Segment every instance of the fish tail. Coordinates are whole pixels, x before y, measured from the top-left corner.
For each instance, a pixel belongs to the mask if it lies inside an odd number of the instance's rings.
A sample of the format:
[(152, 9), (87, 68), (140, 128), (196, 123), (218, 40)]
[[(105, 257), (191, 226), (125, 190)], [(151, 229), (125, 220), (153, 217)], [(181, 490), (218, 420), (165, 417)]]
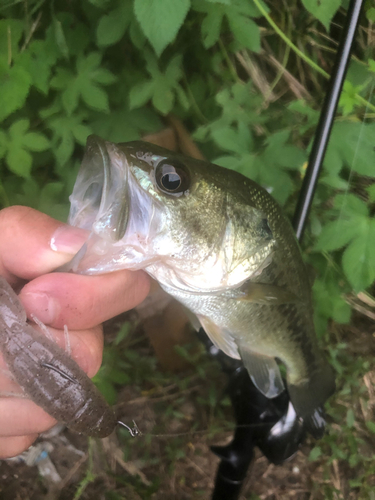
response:
[(335, 392), (335, 381), (333, 369), (328, 363), (322, 362), (318, 369), (308, 379), (304, 379), (301, 383), (288, 383), (288, 391), (292, 402), (298, 416), (303, 418), (310, 433), (315, 436), (320, 437), (325, 424), (323, 408), (324, 402)]

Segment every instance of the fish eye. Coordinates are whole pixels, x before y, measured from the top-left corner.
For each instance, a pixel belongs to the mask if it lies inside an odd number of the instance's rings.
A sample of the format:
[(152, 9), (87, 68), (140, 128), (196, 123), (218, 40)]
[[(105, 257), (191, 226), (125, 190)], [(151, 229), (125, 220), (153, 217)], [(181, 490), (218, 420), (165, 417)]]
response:
[(190, 185), (190, 176), (185, 166), (181, 162), (177, 161), (163, 160), (156, 166), (155, 175), (156, 182), (159, 188), (162, 192), (176, 196), (180, 196), (187, 191)]

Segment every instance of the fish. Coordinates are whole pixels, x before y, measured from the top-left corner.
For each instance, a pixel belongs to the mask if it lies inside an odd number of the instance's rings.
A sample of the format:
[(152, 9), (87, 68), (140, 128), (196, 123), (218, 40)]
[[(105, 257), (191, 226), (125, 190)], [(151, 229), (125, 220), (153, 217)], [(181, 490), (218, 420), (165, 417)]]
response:
[(266, 190), (253, 181), (239, 173), (202, 160), (198, 160), (140, 141), (116, 144), (89, 135), (84, 156), (70, 199), (69, 224), (91, 231), (88, 239), (69, 265), (69, 270), (84, 274), (99, 274), (121, 269), (144, 270), (185, 307), (196, 329), (203, 328), (215, 346), (233, 359), (241, 359), (256, 387), (268, 398), (276, 398), (285, 388), (279, 365), (285, 366), (287, 390), (296, 412), (312, 429), (321, 427), (321, 408), (335, 390), (334, 373), (318, 344), (314, 328), (311, 281), (292, 227), (279, 205)]
[[(132, 438), (140, 433), (135, 423), (133, 429), (116, 419), (114, 411), (109, 405), (91, 380), (73, 359), (51, 339), (37, 330), (27, 322), (26, 313), (17, 295), (4, 278), (0, 275), (0, 349), (12, 378), (23, 388), (24, 394), (57, 420), (66, 424), (72, 430), (89, 436), (102, 438), (110, 435), (118, 423), (127, 428)], [(48, 329), (35, 318), (43, 330)]]

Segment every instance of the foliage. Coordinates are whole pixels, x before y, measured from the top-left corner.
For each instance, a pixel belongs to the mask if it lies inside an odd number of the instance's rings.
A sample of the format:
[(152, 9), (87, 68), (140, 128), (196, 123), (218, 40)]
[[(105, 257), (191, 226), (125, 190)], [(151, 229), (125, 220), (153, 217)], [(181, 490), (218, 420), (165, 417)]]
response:
[[(249, 176), (267, 188), (291, 216), (298, 195), (326, 87), (326, 77), (331, 71), (338, 38), (348, 2), (343, 0), (275, 2), (256, 0), (86, 0), (75, 2), (28, 0), (3, 0), (0, 4), (0, 206), (18, 203), (32, 206), (62, 220), (67, 218), (68, 202), (87, 136), (94, 132), (113, 142), (132, 140), (163, 128), (163, 118), (171, 112), (182, 119), (208, 159)], [(338, 115), (324, 162), (324, 169), (315, 197), (304, 247), (306, 259), (316, 270), (314, 292), (317, 332), (327, 340), (327, 324), (332, 319), (340, 323), (348, 322), (352, 313), (347, 298), (364, 290), (371, 294), (375, 275), (374, 169), (375, 153), (373, 142), (375, 101), (372, 91), (375, 81), (374, 32), (375, 9), (367, 2), (352, 61), (340, 100)], [(115, 383), (125, 382), (127, 368), (134, 360), (116, 358), (115, 350), (110, 356), (113, 370), (102, 375), (99, 382), (110, 400), (115, 400)], [(348, 429), (352, 429), (350, 413), (346, 418)], [(375, 430), (368, 421), (368, 432)], [(319, 450), (313, 452), (313, 458), (318, 458)]]

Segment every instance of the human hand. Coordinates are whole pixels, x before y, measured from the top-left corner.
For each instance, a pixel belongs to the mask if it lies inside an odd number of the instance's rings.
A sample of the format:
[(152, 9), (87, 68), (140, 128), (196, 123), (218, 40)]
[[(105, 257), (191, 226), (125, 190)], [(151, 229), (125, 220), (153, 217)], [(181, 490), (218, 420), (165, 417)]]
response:
[[(27, 280), (19, 295), (29, 318), (34, 315), (49, 327), (51, 335), (61, 347), (65, 348), (63, 328), (66, 324), (70, 333), (71, 356), (90, 377), (94, 376), (101, 364), (103, 347), (102, 322), (126, 310), (133, 308), (145, 298), (149, 290), (149, 277), (142, 271), (133, 272), (125, 270), (99, 276), (87, 276), (63, 273), (52, 273), (53, 270), (69, 261), (82, 245), (88, 236), (87, 232), (77, 228), (72, 228), (28, 207), (14, 206), (0, 211), (0, 273), (16, 290)], [(29, 399), (18, 397), (1, 397), (1, 395), (11, 392), (20, 394), (22, 390), (15, 382), (10, 380), (4, 372), (7, 368), (0, 353), (0, 425), (0, 459), (15, 456), (29, 447), (39, 434), (56, 424), (55, 420)]]

